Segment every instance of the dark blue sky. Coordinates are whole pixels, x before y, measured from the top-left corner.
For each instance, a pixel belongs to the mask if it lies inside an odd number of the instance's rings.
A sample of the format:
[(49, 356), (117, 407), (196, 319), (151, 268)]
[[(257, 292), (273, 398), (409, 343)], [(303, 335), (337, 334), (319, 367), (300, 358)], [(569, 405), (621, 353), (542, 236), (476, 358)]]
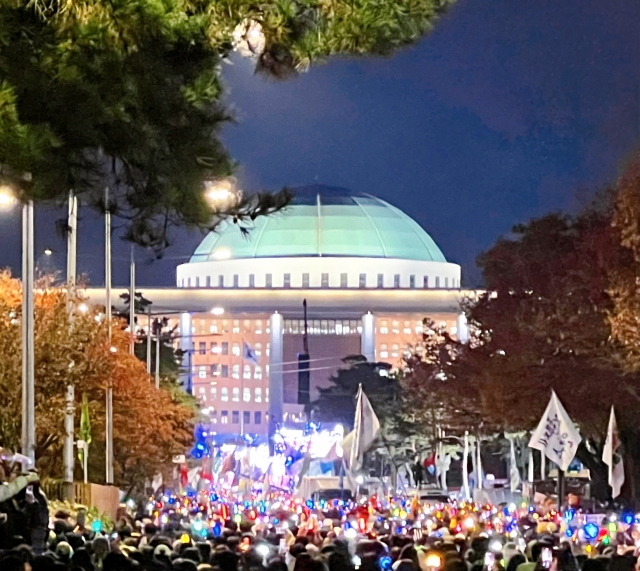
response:
[[(468, 283), (477, 283), (480, 277), (474, 267), (475, 257), (515, 223), (552, 210), (576, 210), (595, 190), (614, 178), (638, 139), (638, 112), (640, 68), (640, 9), (638, 1), (622, 0), (611, 4), (597, 0), (539, 0), (532, 2), (505, 0), (459, 0), (425, 40), (388, 58), (334, 59), (289, 82), (277, 83), (253, 75), (251, 62), (237, 58), (224, 71), (237, 123), (226, 128), (223, 138), (241, 166), (239, 180), (248, 191), (317, 181), (375, 194), (408, 212), (432, 235), (450, 261), (461, 263)], [(200, 234), (177, 233), (164, 261), (140, 264), (139, 281), (144, 284), (172, 285), (175, 265), (196, 248)], [(102, 233), (99, 220), (85, 212), (80, 230), (80, 270), (88, 273), (94, 283), (102, 283)], [(3, 214), (0, 219), (0, 266), (15, 265), (19, 262), (19, 217)], [(40, 252), (48, 246), (58, 251), (52, 262), (64, 269), (64, 245), (54, 236), (53, 221), (59, 214), (39, 208), (37, 246)], [(125, 283), (128, 245), (115, 238), (114, 283)]]

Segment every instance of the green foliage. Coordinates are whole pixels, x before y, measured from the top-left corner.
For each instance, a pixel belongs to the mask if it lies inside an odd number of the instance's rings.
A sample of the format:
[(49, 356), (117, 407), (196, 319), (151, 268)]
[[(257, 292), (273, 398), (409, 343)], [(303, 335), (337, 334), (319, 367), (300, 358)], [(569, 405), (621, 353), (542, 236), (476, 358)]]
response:
[(2, 181), (15, 187), (23, 199), (64, 200), (70, 188), (98, 208), (104, 208), (103, 188), (110, 187), (109, 209), (127, 220), (127, 238), (160, 251), (166, 245), (172, 224), (212, 229), (225, 218), (241, 223), (282, 209), (290, 199), (289, 193), (248, 195), (238, 203), (212, 210), (203, 197), (203, 181), (229, 176), (235, 166), (219, 139), (220, 129), (231, 119), (221, 103), (220, 63), (235, 48), (256, 58), (257, 70), (279, 78), (291, 76), (321, 58), (335, 54), (385, 54), (422, 36), (450, 0), (272, 0), (255, 3), (247, 0), (0, 0), (0, 161)]

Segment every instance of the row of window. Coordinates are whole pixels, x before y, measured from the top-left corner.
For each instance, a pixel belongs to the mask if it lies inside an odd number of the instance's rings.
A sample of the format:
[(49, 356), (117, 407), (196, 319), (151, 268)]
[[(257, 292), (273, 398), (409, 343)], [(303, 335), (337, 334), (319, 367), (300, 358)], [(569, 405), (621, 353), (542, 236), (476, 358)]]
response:
[[(241, 288), (239, 275), (235, 273), (232, 277), (232, 283), (227, 282), (224, 275), (217, 275), (217, 282), (210, 275), (203, 279), (199, 277), (180, 279), (180, 287), (233, 288)], [(408, 288), (413, 289), (420, 287), (425, 289), (432, 288), (460, 288), (460, 281), (454, 278), (423, 275), (421, 281), (417, 280), (415, 275), (410, 275)], [(348, 273), (340, 273), (340, 288), (356, 287), (349, 284)], [(367, 288), (367, 273), (361, 273), (358, 277), (358, 287), (363, 289)], [(321, 273), (320, 288), (329, 288), (329, 273)], [(302, 288), (310, 288), (310, 273), (302, 273)], [(291, 288), (291, 274), (286, 272), (283, 276), (283, 288)], [(384, 289), (384, 273), (377, 274), (376, 289)], [(401, 274), (394, 274), (393, 281), (393, 288), (401, 289)], [(273, 288), (273, 275), (268, 273), (265, 277), (265, 288)], [(243, 287), (255, 288), (255, 274), (249, 274), (248, 285)]]
[[(242, 402), (251, 402), (253, 393), (253, 402), (259, 403), (263, 402), (263, 393), (264, 395), (264, 402), (269, 402), (269, 387), (264, 390), (260, 387), (255, 387), (253, 390), (248, 387), (244, 387), (242, 391)], [(206, 402), (210, 400), (217, 400), (218, 396), (218, 386), (210, 386), (207, 394), (207, 387), (201, 386), (198, 390), (198, 395), (202, 400)], [(229, 402), (229, 387), (220, 387), (220, 402)], [(231, 402), (240, 402), (240, 387), (233, 387), (231, 391)]]
[[(252, 321), (247, 319), (242, 321), (238, 319), (230, 320), (224, 320), (212, 320), (209, 325), (209, 333), (216, 334), (221, 333), (225, 334), (231, 332), (235, 334), (244, 333), (249, 333), (253, 332), (257, 334), (269, 334), (270, 330), (268, 326), (268, 321), (265, 322), (266, 327), (263, 327), (263, 320), (255, 320), (252, 328)], [(202, 319), (199, 322), (199, 332), (194, 324), (192, 327), (192, 333), (206, 333), (206, 320)]]
[[(210, 365), (205, 365), (193, 366), (193, 373), (196, 374), (196, 368), (199, 379), (206, 379), (208, 376), (216, 378), (229, 378), (229, 365), (212, 364)], [(261, 380), (263, 377), (263, 368), (259, 364), (254, 367), (246, 363), (242, 369), (242, 379), (252, 379)], [(231, 378), (235, 379), (239, 379), (241, 370), (239, 364), (235, 364), (231, 366)], [(264, 377), (268, 377), (269, 373), (269, 365), (266, 365)]]
[[(223, 409), (220, 413), (220, 424), (229, 424), (229, 411)], [(255, 411), (253, 414), (253, 425), (262, 425), (262, 411)], [(251, 424), (251, 411), (242, 411), (243, 419), (243, 425), (246, 426)], [(231, 424), (240, 424), (240, 411), (231, 411)], [(218, 424), (218, 415), (216, 410), (210, 412), (211, 424)], [(267, 416), (265, 413), (265, 420), (267, 420)]]
[[(378, 332), (383, 335), (387, 334), (391, 331), (392, 334), (400, 334), (401, 332), (408, 335), (414, 332), (419, 335), (425, 332), (423, 321), (416, 321), (412, 330), (412, 323), (409, 319), (404, 321), (401, 329), (400, 321), (396, 320), (391, 321), (384, 319), (379, 320)], [(439, 330), (446, 330), (448, 324), (444, 321), (441, 321), (438, 325)], [(454, 336), (457, 332), (457, 327), (453, 326), (450, 329), (450, 333)]]
[[(212, 342), (208, 345), (206, 341), (200, 341), (198, 344), (198, 354), (203, 355), (207, 355), (208, 353), (226, 356), (229, 355), (229, 342)], [(240, 356), (242, 352), (240, 343), (233, 343), (231, 346), (231, 354), (234, 356)], [(261, 342), (256, 342), (252, 348), (259, 358), (262, 354), (263, 346)], [(266, 342), (265, 352), (266, 356), (269, 356), (270, 348), (270, 344)], [(194, 344), (194, 351), (195, 349), (195, 342)]]
[[(362, 324), (360, 320), (314, 320), (307, 321), (307, 330), (309, 334), (317, 335), (320, 334), (334, 334), (341, 335), (358, 334), (362, 333)], [(296, 334), (300, 334), (304, 333), (304, 320), (288, 319), (284, 319), (284, 333)]]

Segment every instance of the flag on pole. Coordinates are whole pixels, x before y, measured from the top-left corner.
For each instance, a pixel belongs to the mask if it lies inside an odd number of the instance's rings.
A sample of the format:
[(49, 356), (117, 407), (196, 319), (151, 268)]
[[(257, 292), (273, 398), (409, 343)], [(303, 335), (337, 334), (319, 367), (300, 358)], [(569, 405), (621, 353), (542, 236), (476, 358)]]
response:
[(521, 478), (519, 469), (517, 465), (515, 450), (514, 439), (510, 438), (509, 440), (510, 444), (510, 490), (514, 492), (518, 489), (521, 483)]
[(253, 362), (254, 364), (258, 364), (258, 358), (256, 353), (254, 349), (247, 343), (243, 341), (243, 359)]
[[(89, 406), (87, 394), (83, 393), (82, 405), (80, 423), (79, 440), (84, 441), (86, 444), (87, 453), (88, 451), (88, 446), (92, 440), (91, 427), (89, 411)], [(78, 449), (78, 455), (81, 462), (84, 462), (85, 447)]]
[(529, 447), (540, 451), (550, 460), (556, 463), (565, 472), (574, 458), (579, 444), (581, 440), (581, 436), (554, 391), (552, 391), (552, 396), (537, 428), (533, 433), (529, 443)]
[(362, 389), (362, 385), (360, 385), (358, 390), (356, 408), (353, 433), (353, 441), (350, 448), (349, 461), (349, 466), (352, 471), (359, 469), (362, 466), (364, 453), (371, 445), (375, 439), (380, 429), (380, 424), (378, 419), (369, 400)]
[(612, 497), (615, 498), (620, 495), (621, 488), (625, 480), (624, 467), (622, 457), (622, 449), (613, 406), (612, 405), (605, 446), (604, 444), (602, 460), (608, 467), (608, 482), (612, 489)]

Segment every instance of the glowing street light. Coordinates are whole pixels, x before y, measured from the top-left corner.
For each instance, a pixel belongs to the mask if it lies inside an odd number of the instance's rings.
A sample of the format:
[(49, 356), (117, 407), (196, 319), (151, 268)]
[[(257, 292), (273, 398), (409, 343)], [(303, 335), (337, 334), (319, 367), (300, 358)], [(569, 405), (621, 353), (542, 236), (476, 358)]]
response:
[(16, 197), (12, 189), (7, 185), (0, 185), (0, 208), (4, 209), (12, 207), (17, 201)]
[(210, 206), (215, 209), (219, 209), (228, 206), (237, 201), (240, 195), (239, 191), (236, 188), (236, 180), (232, 177), (226, 177), (228, 178), (209, 181), (205, 181), (205, 196)]

